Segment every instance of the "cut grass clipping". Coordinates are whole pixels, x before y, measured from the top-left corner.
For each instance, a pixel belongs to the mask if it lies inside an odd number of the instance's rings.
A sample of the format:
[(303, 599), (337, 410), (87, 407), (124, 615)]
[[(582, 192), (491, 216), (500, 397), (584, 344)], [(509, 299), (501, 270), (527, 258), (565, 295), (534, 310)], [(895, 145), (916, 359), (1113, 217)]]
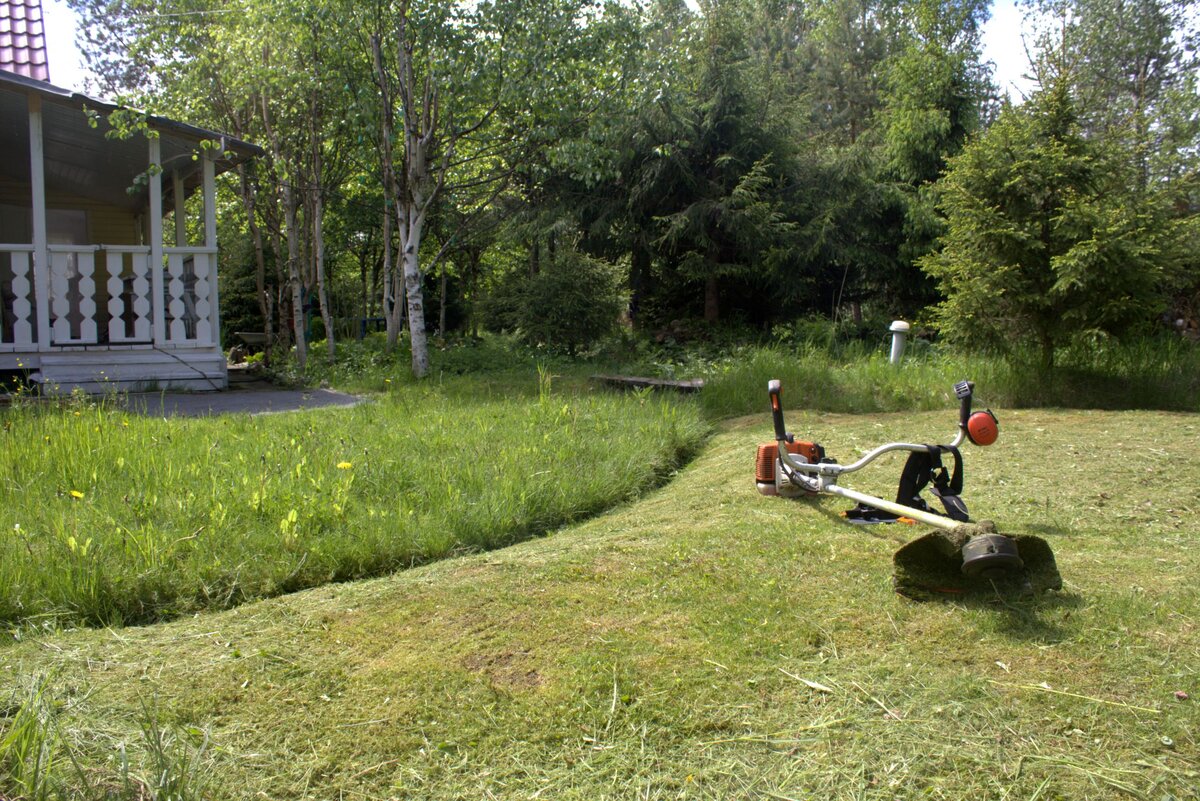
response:
[[(998, 410), (1003, 432), (996, 446), (966, 451), (967, 500), (976, 516), (1048, 539), (1058, 556), (1066, 591), (1020, 602), (915, 603), (894, 595), (890, 554), (921, 528), (846, 526), (836, 515), (848, 502), (831, 496), (796, 502), (759, 496), (752, 475), (754, 448), (772, 435), (767, 411), (727, 425), (670, 485), (599, 518), (504, 550), (446, 560), (369, 581), (340, 584), (157, 626), (33, 636), (0, 649), (0, 699), (40, 675), (62, 735), (97, 774), (124, 742), (137, 775), (152, 775), (155, 758), (140, 743), (144, 707), (153, 704), (165, 729), (183, 734), (206, 770), (205, 799), (663, 799), (964, 799), (1192, 801), (1200, 797), (1200, 591), (1196, 512), (1200, 507), (1200, 418), (1178, 414)], [(844, 461), (883, 441), (937, 441), (955, 426), (948, 410), (858, 417), (793, 413), (789, 425)], [(897, 453), (854, 476), (856, 490), (891, 494), (905, 457)]]
[(494, 397), (479, 385), (467, 383), (459, 390), (406, 386), (358, 408), (272, 416), (158, 420), (129, 415), (102, 404), (56, 410), (17, 408), (0, 415), (0, 621), (107, 624), (149, 621), (336, 581), (381, 573), (461, 552), (489, 549), (534, 536), (626, 500), (668, 475), (703, 436), (696, 408), (667, 398), (609, 394), (570, 396), (551, 393), (547, 385), (531, 397)]

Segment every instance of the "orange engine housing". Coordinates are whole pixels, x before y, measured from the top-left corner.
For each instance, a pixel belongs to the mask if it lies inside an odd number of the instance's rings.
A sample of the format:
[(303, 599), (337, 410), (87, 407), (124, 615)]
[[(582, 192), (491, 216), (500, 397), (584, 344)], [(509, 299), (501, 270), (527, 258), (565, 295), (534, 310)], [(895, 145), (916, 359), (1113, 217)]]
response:
[[(778, 446), (777, 441), (758, 445), (755, 468), (756, 485), (768, 484), (775, 485), (775, 467), (778, 456)], [(817, 443), (806, 441), (796, 441), (786, 443), (787, 452), (801, 456), (810, 463), (818, 463), (824, 456), (824, 449)]]

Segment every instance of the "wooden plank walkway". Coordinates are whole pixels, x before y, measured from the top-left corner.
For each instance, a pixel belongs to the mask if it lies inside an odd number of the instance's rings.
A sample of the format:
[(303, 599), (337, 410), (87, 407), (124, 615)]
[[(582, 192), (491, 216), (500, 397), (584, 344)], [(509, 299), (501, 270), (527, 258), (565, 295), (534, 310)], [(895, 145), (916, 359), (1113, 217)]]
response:
[(688, 393), (697, 392), (703, 388), (705, 381), (701, 379), (672, 380), (643, 377), (612, 375), (593, 375), (591, 379), (611, 385), (626, 388), (648, 388), (669, 390)]

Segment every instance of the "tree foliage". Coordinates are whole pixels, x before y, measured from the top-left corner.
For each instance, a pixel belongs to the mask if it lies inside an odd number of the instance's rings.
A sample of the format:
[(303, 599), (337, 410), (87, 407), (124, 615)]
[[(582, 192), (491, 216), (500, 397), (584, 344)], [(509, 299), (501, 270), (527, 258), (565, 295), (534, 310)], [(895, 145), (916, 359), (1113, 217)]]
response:
[[(1200, 207), (1200, 128), (1195, 21), (1187, 0), (1026, 0), (1045, 23), (1033, 46), (1041, 89), (1027, 104), (1001, 112), (979, 44), (990, 5), (984, 0), (646, 0), (640, 3), (563, 0), (353, 2), (349, 0), (69, 0), (83, 18), (88, 57), (102, 89), (137, 105), (262, 143), (269, 155), (220, 185), (244, 218), (221, 227), (246, 239), (226, 249), (221, 271), (254, 273), (228, 283), (252, 294), (265, 330), (305, 359), (306, 317), (319, 312), (330, 340), (383, 317), (393, 345), (407, 326), (414, 374), (424, 374), (426, 328), (464, 326), (474, 330), (520, 290), (568, 297), (563, 264), (586, 286), (606, 282), (621, 263), (622, 289), (633, 325), (653, 329), (686, 317), (766, 326), (809, 313), (915, 315), (942, 300), (938, 317), (948, 336), (975, 343), (1031, 342), (1049, 362), (1055, 345), (1082, 331), (1117, 333), (1146, 318), (1164, 297), (1200, 285), (1186, 239)], [(583, 342), (539, 332), (537, 341), (577, 349)], [(544, 330), (526, 315), (522, 331)], [(540, 301), (527, 314), (550, 314)]]
[(616, 266), (580, 252), (570, 240), (555, 250), (537, 274), (511, 273), (492, 295), (488, 310), (492, 320), (500, 327), (514, 331), (526, 342), (573, 355), (582, 348), (612, 332), (625, 302), (622, 291), (623, 275)]

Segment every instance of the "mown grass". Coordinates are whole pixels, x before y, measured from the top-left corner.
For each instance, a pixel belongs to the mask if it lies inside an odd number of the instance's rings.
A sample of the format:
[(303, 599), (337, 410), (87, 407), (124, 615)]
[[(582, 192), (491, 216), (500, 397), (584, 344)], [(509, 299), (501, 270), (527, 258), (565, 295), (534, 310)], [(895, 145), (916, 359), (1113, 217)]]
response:
[(694, 406), (659, 397), (553, 392), (548, 375), (525, 374), (519, 386), (467, 379), (393, 389), (356, 408), (280, 415), (161, 420), (125, 413), (114, 402), (76, 402), (60, 409), (26, 404), (0, 413), (0, 620), (12, 624), (117, 624), (149, 621), (410, 566), (454, 553), (490, 549), (540, 534), (633, 497), (669, 474), (697, 445), (703, 429)]
[[(1200, 799), (1200, 601), (1196, 514), (1200, 506), (1200, 418), (1174, 413), (997, 409), (1003, 425), (999, 444), (967, 452), (967, 499), (977, 517), (995, 519), (1004, 531), (1039, 534), (1053, 544), (1066, 585), (1064, 592), (1026, 601), (915, 603), (893, 594), (889, 554), (916, 531), (902, 526), (866, 529), (839, 522), (840, 498), (788, 501), (757, 495), (751, 478), (754, 446), (772, 436), (765, 414), (727, 423), (671, 485), (599, 518), (501, 551), (446, 560), (378, 579), (325, 587), (160, 626), (30, 637), (0, 649), (0, 693), (41, 674), (61, 738), (95, 775), (115, 768), (116, 743), (129, 743), (130, 760), (140, 769), (140, 709), (153, 698), (166, 727), (208, 734), (206, 798), (789, 799)], [(955, 427), (952, 412), (862, 415), (793, 414), (790, 425), (844, 460), (883, 440), (936, 440)], [(882, 495), (893, 491), (902, 456), (857, 474), (852, 486)]]

